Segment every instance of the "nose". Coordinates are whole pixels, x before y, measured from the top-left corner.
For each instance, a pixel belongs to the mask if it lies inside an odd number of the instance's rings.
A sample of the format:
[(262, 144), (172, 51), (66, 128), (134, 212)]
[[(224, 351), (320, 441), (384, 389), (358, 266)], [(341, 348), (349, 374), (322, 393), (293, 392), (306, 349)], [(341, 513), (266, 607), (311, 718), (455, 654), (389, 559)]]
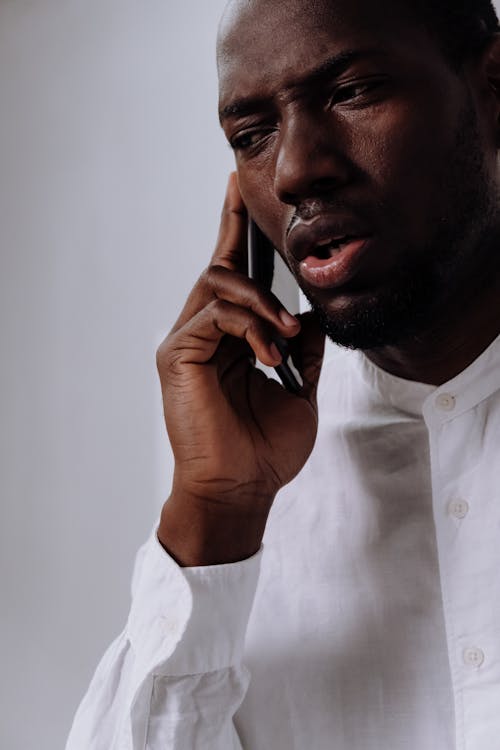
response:
[(289, 204), (296, 205), (306, 199), (317, 197), (323, 194), (331, 193), (350, 181), (353, 168), (348, 156), (342, 146), (342, 138), (335, 123), (327, 117), (300, 112), (282, 122), (279, 145), (275, 165), (274, 186), (275, 192), (280, 201)]

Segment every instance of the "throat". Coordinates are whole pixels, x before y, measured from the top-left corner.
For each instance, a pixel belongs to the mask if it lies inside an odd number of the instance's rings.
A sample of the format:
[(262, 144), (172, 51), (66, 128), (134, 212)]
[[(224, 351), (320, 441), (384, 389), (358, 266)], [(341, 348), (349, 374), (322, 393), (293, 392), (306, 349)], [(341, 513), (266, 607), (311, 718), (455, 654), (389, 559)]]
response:
[(364, 351), (369, 359), (382, 369), (398, 377), (409, 380), (439, 386), (447, 382), (464, 370), (478, 358), (500, 334), (500, 273), (494, 277), (494, 283), (465, 297), (461, 296), (459, 300), (437, 316), (432, 326), (423, 332), (395, 345)]

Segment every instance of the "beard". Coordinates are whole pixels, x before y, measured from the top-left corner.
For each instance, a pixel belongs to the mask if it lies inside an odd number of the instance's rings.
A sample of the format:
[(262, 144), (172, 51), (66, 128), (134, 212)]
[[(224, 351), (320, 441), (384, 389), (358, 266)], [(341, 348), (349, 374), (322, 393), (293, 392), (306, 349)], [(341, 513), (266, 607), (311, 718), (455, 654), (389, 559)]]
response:
[(317, 302), (308, 290), (304, 292), (326, 335), (335, 343), (348, 348), (367, 350), (400, 344), (420, 336), (432, 327), (443, 312), (464, 288), (472, 288), (474, 281), (479, 290), (499, 276), (500, 268), (500, 254), (493, 245), (498, 236), (499, 223), (497, 186), (488, 173), (475, 111), (471, 102), (464, 110), (456, 128), (456, 135), (435, 193), (436, 197), (446, 196), (445, 209), (429, 221), (428, 242), (423, 246), (413, 247), (406, 241), (407, 251), (400, 253), (401, 259), (381, 289), (351, 295), (351, 299), (341, 311), (333, 313)]

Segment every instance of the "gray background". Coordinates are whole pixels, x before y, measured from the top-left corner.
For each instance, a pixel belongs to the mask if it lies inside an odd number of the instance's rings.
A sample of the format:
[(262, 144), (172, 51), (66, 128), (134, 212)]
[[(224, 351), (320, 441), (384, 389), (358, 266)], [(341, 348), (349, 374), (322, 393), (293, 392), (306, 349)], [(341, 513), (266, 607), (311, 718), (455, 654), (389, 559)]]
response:
[(1, 322), (0, 521), (0, 747), (4, 750), (55, 750), (62, 748), (76, 707), (106, 646), (122, 628), (128, 611), (130, 575), (135, 551), (151, 530), (169, 488), (171, 458), (163, 428), (161, 402), (155, 367), (155, 349), (173, 322), (192, 283), (208, 260), (215, 240), (222, 197), (232, 158), (217, 124), (214, 39), (224, 0), (0, 0), (0, 318)]
[(155, 350), (176, 317), (186, 293), (209, 258), (216, 235), (221, 202), (232, 157), (218, 126), (214, 42), (222, 0), (0, 0), (0, 232), (1, 378), (0, 659), (0, 749), (7, 750), (56, 750), (62, 748), (77, 704), (106, 645), (123, 627), (128, 610), (130, 574), (136, 549), (149, 534), (169, 489), (170, 458), (164, 428), (155, 364)]

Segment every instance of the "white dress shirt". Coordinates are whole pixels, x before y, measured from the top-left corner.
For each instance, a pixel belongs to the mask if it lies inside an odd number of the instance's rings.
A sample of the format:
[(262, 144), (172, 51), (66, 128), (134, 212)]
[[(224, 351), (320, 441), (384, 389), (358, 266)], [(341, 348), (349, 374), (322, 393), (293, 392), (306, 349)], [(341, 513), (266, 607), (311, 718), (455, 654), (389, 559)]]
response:
[(260, 554), (241, 563), (203, 568), (179, 569), (153, 537), (139, 553), (133, 585), (133, 600), (127, 627), (105, 654), (76, 716), (66, 750), (406, 750), (500, 750), (500, 337), (466, 370), (444, 386), (436, 388), (395, 378), (373, 366), (362, 354), (332, 347), (322, 372), (319, 395), (320, 425), (316, 446), (304, 470), (276, 497)]

